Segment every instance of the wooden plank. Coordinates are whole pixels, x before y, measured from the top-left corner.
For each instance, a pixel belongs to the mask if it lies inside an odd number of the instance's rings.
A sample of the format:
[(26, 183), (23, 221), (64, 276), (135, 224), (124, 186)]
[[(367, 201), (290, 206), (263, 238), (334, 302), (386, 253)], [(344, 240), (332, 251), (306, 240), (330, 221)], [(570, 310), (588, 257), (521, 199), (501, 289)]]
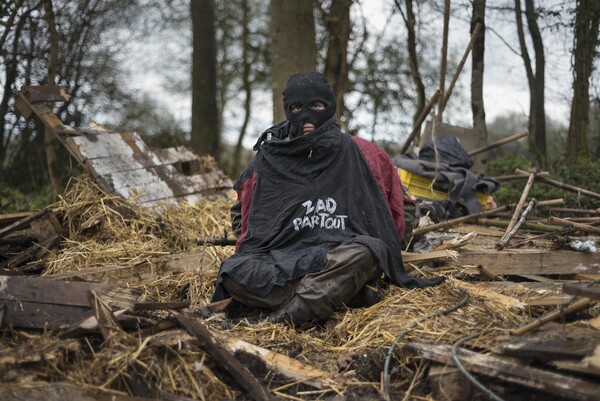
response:
[(563, 286), (563, 291), (567, 294), (585, 297), (593, 299), (600, 300), (600, 288), (596, 286), (587, 285), (583, 284), (565, 283)]
[(508, 308), (512, 308), (520, 310), (524, 309), (526, 305), (525, 303), (517, 299), (497, 292), (484, 287), (480, 287), (476, 285), (461, 281), (450, 277), (451, 282), (458, 287), (468, 290), (472, 295), (477, 296), (483, 297), (498, 303)]
[(326, 372), (279, 353), (246, 342), (242, 340), (227, 339), (227, 344), (232, 352), (243, 351), (257, 356), (271, 369), (273, 369), (284, 376), (295, 381), (303, 383), (319, 389), (333, 388), (350, 384), (343, 380), (336, 381), (330, 374)]
[(198, 339), (201, 347), (217, 363), (225, 369), (247, 392), (248, 396), (258, 401), (263, 400), (275, 401), (276, 399), (265, 387), (260, 384), (247, 368), (246, 368), (226, 349), (224, 345), (216, 341), (209, 331), (199, 320), (179, 314), (176, 316), (178, 320), (187, 331)]
[[(17, 400), (40, 401), (144, 401), (153, 401), (157, 398), (149, 398), (130, 396), (120, 394), (113, 391), (109, 392), (105, 392), (97, 389), (82, 388), (66, 382), (52, 383), (43, 382), (31, 383), (27, 382), (22, 384), (16, 383), (0, 388), (0, 401), (13, 401)], [(174, 398), (171, 400), (178, 400), (178, 398)]]
[(5, 269), (3, 268), (15, 269), (32, 260), (40, 259), (44, 255), (48, 252), (50, 248), (54, 247), (59, 241), (60, 237), (58, 235), (54, 235), (51, 237), (46, 239), (38, 244), (35, 244), (23, 251), (4, 261), (0, 264), (0, 268)]
[(107, 157), (100, 157), (87, 159), (86, 164), (92, 172), (98, 175), (105, 175), (118, 172), (169, 165), (173, 165), (177, 172), (187, 175), (198, 173), (200, 168), (199, 162), (199, 158), (185, 147), (178, 147), (176, 148), (158, 149), (145, 153), (128, 153), (114, 154)]
[(30, 225), (32, 221), (33, 221), (42, 217), (49, 213), (50, 213), (50, 209), (45, 209), (41, 211), (23, 218), (1, 229), (0, 230), (0, 238), (4, 237), (9, 234), (24, 228)]
[(162, 165), (184, 163), (188, 163), (199, 162), (199, 158), (196, 154), (192, 152), (187, 148), (183, 146), (179, 146), (170, 148), (154, 149), (152, 151), (153, 155), (158, 159), (159, 163), (158, 165)]
[(39, 277), (0, 276), (0, 300), (72, 306), (89, 308), (91, 305), (87, 294), (91, 289), (106, 297), (110, 298), (112, 304), (121, 308), (131, 308), (141, 293), (140, 289), (122, 288), (103, 284), (69, 281), (62, 281)]
[(68, 138), (67, 141), (76, 146), (84, 162), (90, 159), (103, 158), (107, 158), (116, 155), (120, 155), (133, 157), (134, 153), (144, 153), (149, 154), (150, 150), (139, 135), (136, 133), (105, 133), (101, 132), (89, 133), (85, 135)]
[(541, 360), (578, 359), (591, 355), (600, 343), (600, 332), (594, 329), (579, 326), (571, 324), (566, 326), (562, 324), (548, 324), (545, 328), (534, 334), (525, 335), (520, 337), (511, 336), (498, 339), (493, 351), (499, 353), (511, 356)]
[(508, 249), (500, 251), (480, 250), (462, 250), (458, 256), (458, 264), (462, 266), (476, 266), (481, 264), (494, 274), (503, 275), (515, 275), (532, 274), (536, 275), (561, 274), (600, 273), (600, 259), (597, 254), (571, 251), (569, 250)]
[(9, 327), (44, 330), (52, 330), (75, 324), (94, 314), (90, 307), (86, 307), (67, 305), (45, 304), (24, 301), (10, 300), (0, 300), (0, 304), (5, 304), (6, 311), (2, 327)]
[(70, 99), (70, 95), (66, 91), (66, 86), (44, 85), (38, 85), (34, 86), (30, 85), (26, 85), (21, 88), (21, 90), (27, 98), (30, 103), (59, 102), (65, 102)]
[[(462, 349), (458, 353), (459, 359), (468, 371), (535, 389), (560, 396), (568, 399), (586, 401), (595, 400), (600, 392), (600, 383), (585, 380), (507, 361), (497, 357), (482, 354)], [(451, 356), (451, 346), (447, 345), (424, 344), (420, 343), (409, 343), (404, 346), (403, 350), (415, 353), (423, 358), (446, 364), (451, 366), (455, 366)]]
[(26, 212), (11, 213), (5, 214), (0, 214), (0, 227), (5, 227), (17, 221), (30, 216), (36, 213), (32, 211), (28, 211)]

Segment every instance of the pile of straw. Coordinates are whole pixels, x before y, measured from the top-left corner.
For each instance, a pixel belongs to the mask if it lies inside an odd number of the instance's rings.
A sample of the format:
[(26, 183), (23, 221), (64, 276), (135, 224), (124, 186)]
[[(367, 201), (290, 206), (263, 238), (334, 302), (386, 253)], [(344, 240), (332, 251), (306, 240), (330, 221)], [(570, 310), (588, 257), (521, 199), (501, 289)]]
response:
[[(446, 282), (436, 287), (416, 290), (388, 287), (383, 301), (369, 308), (342, 310), (326, 325), (303, 330), (264, 321), (251, 325), (247, 320), (227, 321), (221, 313), (204, 321), (217, 337), (240, 339), (292, 357), (332, 374), (355, 379), (356, 386), (324, 391), (303, 391), (296, 383), (271, 384), (270, 388), (284, 399), (321, 399), (336, 392), (355, 391), (358, 386), (376, 395), (380, 388), (380, 378), (385, 352), (395, 342), (414, 341), (434, 343), (452, 343), (465, 336), (486, 329), (480, 337), (468, 343), (474, 347), (490, 347), (498, 337), (532, 319), (531, 310), (521, 311), (510, 310), (488, 300), (471, 297), (466, 305), (451, 313), (422, 320), (423, 317), (457, 304), (465, 296), (463, 291)], [(195, 305), (209, 303), (219, 263), (233, 253), (233, 247), (203, 246), (195, 244), (198, 237), (220, 237), (231, 230), (229, 219), (230, 199), (215, 199), (196, 205), (183, 204), (178, 207), (164, 207), (158, 213), (105, 194), (90, 178), (73, 179), (65, 194), (55, 206), (68, 232), (60, 248), (49, 255), (45, 274), (49, 276), (71, 271), (81, 271), (113, 265), (135, 267), (141, 263), (156, 264), (165, 257), (182, 252), (199, 252), (208, 255), (209, 262), (197, 271), (168, 274), (140, 284), (146, 301), (176, 301), (186, 297)], [(142, 337), (136, 331), (123, 334), (119, 342), (105, 343), (95, 336), (81, 337), (77, 351), (67, 347), (56, 347), (54, 353), (33, 366), (20, 364), (2, 377), (1, 384), (67, 381), (81, 387), (131, 394), (131, 381), (136, 377), (153, 383), (160, 391), (201, 400), (235, 399), (241, 393), (193, 341), (183, 343), (178, 347), (151, 347), (151, 337)], [(397, 395), (403, 394), (412, 382), (411, 389), (423, 371), (414, 367), (414, 362), (397, 354), (394, 359), (392, 391)], [(58, 340), (53, 332), (36, 335), (5, 331), (1, 344), (9, 351), (26, 345), (32, 352)], [(431, 399), (426, 386), (422, 385), (418, 399)], [(452, 269), (444, 269), (429, 274), (455, 274)], [(355, 360), (341, 369), (339, 360)], [(366, 362), (369, 368), (361, 370), (356, 361)]]

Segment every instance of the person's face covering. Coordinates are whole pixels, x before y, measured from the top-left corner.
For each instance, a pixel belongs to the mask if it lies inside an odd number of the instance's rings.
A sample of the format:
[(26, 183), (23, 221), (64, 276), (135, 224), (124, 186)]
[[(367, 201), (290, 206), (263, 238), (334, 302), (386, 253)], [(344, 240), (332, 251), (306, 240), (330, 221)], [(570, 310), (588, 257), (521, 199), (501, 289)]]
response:
[(323, 75), (316, 72), (292, 75), (289, 79), (283, 94), (283, 100), (285, 113), (287, 118), (290, 123), (290, 136), (293, 137), (306, 134), (321, 126), (335, 115), (336, 107), (336, 101), (332, 89)]

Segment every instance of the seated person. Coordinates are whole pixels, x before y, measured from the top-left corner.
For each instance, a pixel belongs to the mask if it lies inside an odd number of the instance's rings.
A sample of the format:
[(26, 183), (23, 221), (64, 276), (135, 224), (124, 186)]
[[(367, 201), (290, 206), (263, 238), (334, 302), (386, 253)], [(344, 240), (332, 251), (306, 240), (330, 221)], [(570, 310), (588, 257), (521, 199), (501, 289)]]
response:
[(219, 271), (213, 302), (230, 297), (247, 306), (271, 310), (270, 321), (285, 322), (298, 326), (329, 318), (337, 308), (360, 302), (368, 304), (369, 283), (376, 283), (383, 275), (390, 283), (409, 288), (433, 285), (443, 281), (443, 277), (427, 280), (412, 277), (404, 272), (401, 252), (404, 224), (402, 186), (397, 171), (388, 155), (373, 143), (342, 133), (335, 117), (336, 101), (332, 90), (324, 76), (316, 71), (291, 76), (282, 95), (287, 120), (268, 129), (260, 137), (253, 150), (257, 152), (234, 185), (238, 195), (238, 213), (233, 213), (241, 226), (234, 255), (223, 262)]

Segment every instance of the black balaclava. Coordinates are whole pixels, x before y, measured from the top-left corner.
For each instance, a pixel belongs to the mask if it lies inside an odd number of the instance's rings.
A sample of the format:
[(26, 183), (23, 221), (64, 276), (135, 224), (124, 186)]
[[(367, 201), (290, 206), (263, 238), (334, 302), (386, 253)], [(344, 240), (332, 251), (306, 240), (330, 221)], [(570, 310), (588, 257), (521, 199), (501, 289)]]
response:
[[(289, 79), (283, 92), (283, 101), (285, 114), (290, 124), (290, 129), (289, 134), (291, 138), (301, 135), (303, 123), (313, 123), (317, 129), (335, 115), (336, 107), (336, 103), (335, 96), (329, 84), (323, 74), (316, 72), (305, 73), (292, 75)], [(322, 102), (325, 106), (325, 110), (313, 110), (309, 108), (310, 104), (317, 101)], [(297, 104), (302, 108), (297, 112), (292, 114), (291, 106)]]

